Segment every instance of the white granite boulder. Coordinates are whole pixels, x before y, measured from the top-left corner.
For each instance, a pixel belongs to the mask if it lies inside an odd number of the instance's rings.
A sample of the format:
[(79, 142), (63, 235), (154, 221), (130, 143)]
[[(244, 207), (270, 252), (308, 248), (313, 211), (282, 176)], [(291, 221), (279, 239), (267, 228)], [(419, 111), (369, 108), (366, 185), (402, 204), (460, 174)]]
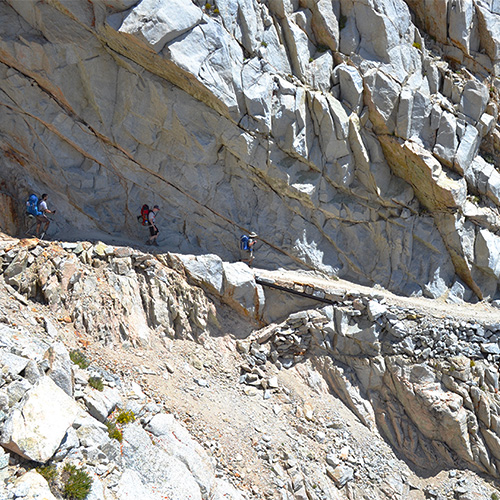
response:
[(32, 390), (27, 393), (20, 406), (14, 408), (10, 416), (3, 426), (1, 441), (2, 446), (30, 460), (41, 462), (45, 462), (49, 460), (58, 448), (68, 429), (73, 423), (78, 414), (82, 411), (76, 402), (71, 398), (48, 377), (43, 377)]

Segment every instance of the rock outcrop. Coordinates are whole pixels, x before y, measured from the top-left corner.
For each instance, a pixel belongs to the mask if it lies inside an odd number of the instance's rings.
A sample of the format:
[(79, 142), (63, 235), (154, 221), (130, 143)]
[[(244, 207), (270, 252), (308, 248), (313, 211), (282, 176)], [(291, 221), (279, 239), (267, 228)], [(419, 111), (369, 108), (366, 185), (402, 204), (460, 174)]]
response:
[[(148, 255), (134, 250), (97, 243), (61, 244), (23, 240), (5, 244), (0, 253), (4, 280), (16, 298), (42, 301), (63, 321), (71, 324), (83, 345), (96, 338), (103, 345), (149, 346), (155, 339), (187, 339), (204, 342), (208, 334), (217, 335), (228, 309), (250, 323), (247, 333), (240, 332), (238, 346), (243, 358), (239, 380), (250, 397), (260, 390), (265, 401), (282, 389), (273, 369), (286, 370), (308, 363), (317, 375), (307, 375), (316, 385), (319, 379), (345, 402), (364, 425), (373, 431), (377, 428), (400, 453), (422, 470), (467, 463), (469, 468), (498, 477), (500, 431), (497, 424), (500, 408), (497, 365), (500, 358), (500, 322), (491, 307), (473, 319), (442, 319), (442, 312), (462, 302), (464, 287), (455, 289), (441, 309), (429, 315), (421, 305), (368, 288), (351, 291), (347, 285), (308, 274), (271, 273), (221, 261), (216, 255), (196, 256), (173, 254)], [(10, 382), (4, 392), (9, 414), (4, 416), (1, 445), (15, 454), (39, 462), (63, 459), (71, 450), (72, 442), (108, 453), (111, 440), (103, 433), (114, 410), (125, 407), (131, 394), (145, 397), (138, 386), (127, 392), (116, 387), (117, 379), (105, 375), (113, 383), (100, 392), (90, 388), (89, 374), (65, 363), (69, 356), (60, 342), (49, 346), (43, 343), (36, 344), (6, 327), (1, 335), (10, 350), (0, 350), (0, 358)], [(140, 424), (125, 429), (120, 466), (123, 473), (118, 487), (121, 496), (149, 492), (148, 485), (161, 483), (160, 493), (178, 497), (205, 498), (217, 488), (212, 460), (173, 416), (155, 412)], [(353, 479), (350, 468), (338, 463), (326, 474), (340, 488)], [(47, 318), (43, 324), (49, 338), (57, 328)], [(206, 379), (194, 378), (199, 387), (208, 387)], [(182, 477), (190, 477), (181, 489), (177, 489)], [(141, 294), (135, 299), (128, 299), (130, 291)]]
[[(161, 241), (176, 253), (215, 253), (227, 262), (237, 259), (237, 240), (242, 230), (255, 230), (262, 240), (258, 258), (263, 266), (307, 266), (366, 284), (378, 284), (402, 294), (428, 294), (463, 283), (467, 300), (496, 297), (498, 284), (498, 174), (496, 158), (500, 145), (498, 125), (498, 9), (490, 2), (339, 1), (251, 0), (207, 2), (186, 0), (166, 1), (91, 1), (83, 4), (63, 0), (44, 2), (10, 0), (1, 4), (0, 64), (2, 96), (0, 177), (9, 200), (24, 200), (31, 191), (51, 193), (59, 234), (69, 237), (99, 232), (101, 240), (124, 234), (137, 238), (136, 215), (142, 202), (159, 203), (167, 215), (162, 222)], [(22, 217), (22, 201), (4, 213), (2, 226), (13, 228)]]

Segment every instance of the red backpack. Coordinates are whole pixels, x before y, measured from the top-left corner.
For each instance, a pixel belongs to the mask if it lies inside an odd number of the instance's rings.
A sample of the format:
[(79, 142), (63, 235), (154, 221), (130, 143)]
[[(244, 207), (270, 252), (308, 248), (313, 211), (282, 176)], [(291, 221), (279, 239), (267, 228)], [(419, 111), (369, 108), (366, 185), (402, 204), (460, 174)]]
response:
[(148, 205), (144, 204), (141, 209), (141, 214), (142, 215), (138, 216), (138, 221), (144, 226), (150, 226), (151, 224), (149, 220), (149, 216), (150, 210)]

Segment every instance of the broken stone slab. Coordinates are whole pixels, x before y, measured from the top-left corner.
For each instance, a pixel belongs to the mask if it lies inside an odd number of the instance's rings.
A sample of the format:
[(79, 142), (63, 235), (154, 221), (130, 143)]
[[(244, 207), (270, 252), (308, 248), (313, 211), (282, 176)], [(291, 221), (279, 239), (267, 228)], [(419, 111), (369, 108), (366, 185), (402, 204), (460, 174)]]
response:
[(11, 375), (11, 376), (20, 374), (26, 367), (28, 363), (29, 359), (1, 350), (0, 351), (0, 373), (4, 375)]
[(482, 229), (478, 231), (475, 242), (474, 251), (476, 265), (481, 268), (494, 275), (497, 279), (500, 278), (500, 237), (492, 233), (485, 229)]
[(102, 392), (95, 389), (87, 388), (83, 398), (85, 404), (90, 414), (100, 422), (104, 422), (107, 418), (122, 401), (121, 395), (117, 389), (106, 387)]
[(57, 342), (49, 348), (44, 357), (49, 362), (49, 369), (47, 374), (59, 387), (65, 391), (68, 396), (73, 396), (74, 388), (73, 363), (66, 348), (62, 342)]
[(487, 86), (476, 80), (468, 80), (464, 86), (462, 93), (460, 104), (460, 111), (477, 122), (485, 110), (489, 100), (489, 92)]
[(338, 488), (342, 488), (347, 482), (353, 479), (354, 475), (354, 469), (349, 466), (341, 464), (337, 466), (333, 469), (331, 467), (327, 467), (327, 474), (334, 482)]
[[(81, 445), (87, 448), (91, 448), (102, 447), (109, 443), (110, 439), (107, 427), (102, 423), (96, 419), (90, 416), (87, 416), (76, 419), (73, 425), (76, 431), (76, 437)], [(66, 436), (71, 439), (74, 436), (69, 431)]]
[(462, 176), (468, 168), (477, 154), (480, 143), (480, 136), (478, 131), (473, 125), (467, 125), (466, 128), (465, 133), (462, 137), (456, 152), (454, 163), (454, 167)]
[(436, 141), (433, 152), (447, 167), (452, 167), (458, 145), (456, 129), (456, 117), (452, 114), (444, 111), (440, 120)]
[(388, 307), (383, 304), (378, 303), (380, 302), (374, 300), (370, 300), (368, 303), (367, 308), (368, 312), (368, 316), (371, 321), (376, 321), (376, 320), (387, 312), (387, 308)]
[(340, 96), (342, 101), (346, 102), (349, 107), (353, 112), (358, 113), (361, 111), (363, 100), (363, 80), (358, 70), (354, 67), (343, 63), (335, 67), (334, 74), (334, 78), (337, 77), (340, 85)]
[(59, 446), (67, 430), (73, 423), (77, 415), (82, 411), (78, 404), (53, 382), (51, 378), (44, 376), (35, 387), (28, 392), (21, 405), (13, 410), (3, 427), (0, 445), (27, 459), (44, 463), (50, 459)]
[(255, 282), (253, 271), (244, 262), (232, 263), (223, 262), (224, 281), (223, 286), (224, 293), (222, 297), (224, 301), (242, 311), (247, 316), (258, 318), (262, 313), (265, 302), (265, 296), (263, 292), (262, 287)]

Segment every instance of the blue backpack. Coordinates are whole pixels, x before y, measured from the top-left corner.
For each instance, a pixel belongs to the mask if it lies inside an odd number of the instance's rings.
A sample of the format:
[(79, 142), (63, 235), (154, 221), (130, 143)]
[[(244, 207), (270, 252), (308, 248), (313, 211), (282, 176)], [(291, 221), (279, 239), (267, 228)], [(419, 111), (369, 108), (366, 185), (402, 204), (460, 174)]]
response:
[(29, 197), (28, 201), (26, 203), (26, 212), (34, 216), (41, 215), (42, 213), (38, 208), (38, 202), (39, 202), (38, 198), (35, 194), (31, 194)]
[(250, 238), (246, 235), (242, 235), (240, 238), (240, 249), (243, 250), (250, 250), (249, 243)]

